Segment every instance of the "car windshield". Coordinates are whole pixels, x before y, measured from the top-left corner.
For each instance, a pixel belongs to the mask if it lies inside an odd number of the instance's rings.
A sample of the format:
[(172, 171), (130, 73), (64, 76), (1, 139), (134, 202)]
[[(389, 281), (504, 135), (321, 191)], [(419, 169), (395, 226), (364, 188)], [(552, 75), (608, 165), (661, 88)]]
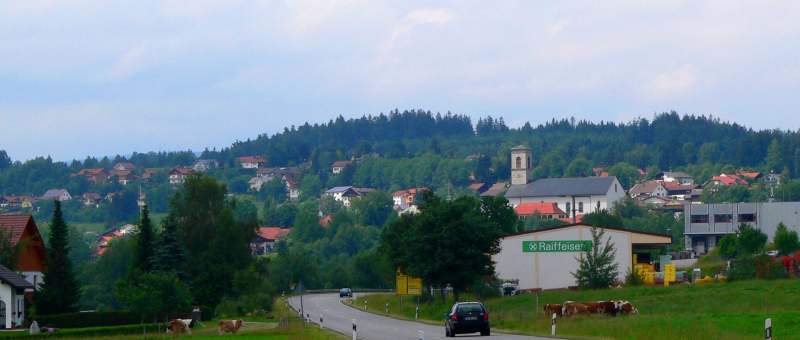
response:
[(483, 309), (481, 305), (476, 303), (471, 303), (467, 304), (462, 304), (458, 306), (458, 312), (462, 313), (466, 313), (479, 312), (477, 313), (483, 312)]

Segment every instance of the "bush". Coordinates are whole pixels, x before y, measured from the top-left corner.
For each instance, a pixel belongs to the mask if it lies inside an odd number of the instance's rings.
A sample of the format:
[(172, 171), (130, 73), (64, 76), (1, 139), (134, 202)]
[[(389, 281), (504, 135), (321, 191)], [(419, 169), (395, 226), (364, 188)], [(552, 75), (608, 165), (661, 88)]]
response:
[(139, 324), (141, 320), (138, 314), (125, 311), (114, 311), (112, 312), (97, 312), (75, 313), (70, 313), (36, 316), (31, 320), (36, 320), (40, 326), (50, 326), (58, 328), (79, 328), (105, 326), (113, 326)]
[(789, 277), (785, 267), (781, 263), (781, 262), (770, 256), (763, 255), (755, 258), (755, 262), (756, 278), (763, 279), (777, 279)]
[(752, 279), (756, 277), (756, 272), (755, 257), (743, 256), (731, 261), (731, 267), (728, 274), (728, 279), (732, 281), (739, 280), (745, 280)]
[(629, 268), (626, 274), (626, 285), (631, 286), (641, 286), (644, 282), (643, 278), (637, 273), (635, 269)]
[(257, 292), (237, 297), (239, 298), (224, 298), (216, 308), (216, 315), (223, 318), (228, 317), (235, 317), (251, 315), (265, 315), (272, 307), (273, 297), (269, 294), (261, 292)]

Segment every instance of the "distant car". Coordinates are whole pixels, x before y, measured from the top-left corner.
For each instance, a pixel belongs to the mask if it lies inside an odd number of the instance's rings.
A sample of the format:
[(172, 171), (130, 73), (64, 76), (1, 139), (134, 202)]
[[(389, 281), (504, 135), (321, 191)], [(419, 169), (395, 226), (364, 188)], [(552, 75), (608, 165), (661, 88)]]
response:
[(445, 329), (446, 337), (453, 337), (458, 334), (473, 333), (479, 332), (483, 336), (490, 336), (490, 331), (489, 314), (484, 305), (479, 302), (459, 302), (454, 304), (448, 314), (445, 323)]
[(341, 288), (339, 294), (341, 299), (342, 298), (347, 297), (352, 298), (353, 296), (352, 290), (349, 288)]

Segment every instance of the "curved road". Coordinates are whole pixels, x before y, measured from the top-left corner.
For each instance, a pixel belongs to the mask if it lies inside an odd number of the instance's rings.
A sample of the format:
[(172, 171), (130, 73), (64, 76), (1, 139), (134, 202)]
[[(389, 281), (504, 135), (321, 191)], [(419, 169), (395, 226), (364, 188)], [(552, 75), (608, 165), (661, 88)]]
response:
[[(423, 331), (425, 340), (436, 339), (447, 339), (444, 334), (444, 327), (431, 325), (415, 322), (395, 319), (357, 310), (341, 303), (338, 293), (332, 294), (316, 294), (304, 295), (303, 300), (304, 312), (308, 314), (314, 323), (318, 324), (322, 313), (324, 327), (346, 335), (350, 337), (352, 333), (352, 319), (356, 319), (359, 340), (419, 340), (419, 331)], [(503, 334), (492, 332), (491, 337), (482, 337), (477, 334), (462, 334), (457, 337), (473, 337), (477, 339), (507, 339), (520, 340), (549, 339), (539, 337)], [(294, 310), (300, 310), (300, 296), (293, 296), (289, 301)]]

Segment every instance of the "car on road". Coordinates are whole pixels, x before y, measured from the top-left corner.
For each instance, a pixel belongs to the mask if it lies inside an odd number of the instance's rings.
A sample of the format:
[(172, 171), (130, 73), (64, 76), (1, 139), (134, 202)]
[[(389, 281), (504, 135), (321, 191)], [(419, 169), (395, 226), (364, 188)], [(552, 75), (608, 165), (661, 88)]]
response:
[(347, 297), (351, 298), (353, 297), (353, 293), (351, 289), (349, 288), (341, 288), (339, 294), (340, 298), (344, 298)]
[(452, 307), (447, 315), (445, 323), (445, 333), (446, 337), (453, 337), (458, 334), (473, 333), (479, 332), (483, 336), (490, 336), (489, 312), (481, 302), (457, 302)]

